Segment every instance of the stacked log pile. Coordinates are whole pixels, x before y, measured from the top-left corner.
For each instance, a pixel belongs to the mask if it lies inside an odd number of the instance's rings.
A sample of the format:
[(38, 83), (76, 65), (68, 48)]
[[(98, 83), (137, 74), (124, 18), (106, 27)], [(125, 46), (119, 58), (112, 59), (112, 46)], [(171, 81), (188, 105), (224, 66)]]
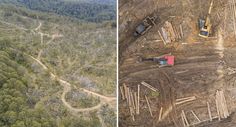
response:
[[(121, 98), (122, 100), (126, 100), (128, 108), (129, 108), (130, 115), (133, 121), (135, 121), (135, 115), (139, 115), (140, 113), (140, 88), (142, 84), (144, 86), (155, 92), (159, 92), (157, 91), (159, 90), (149, 84), (145, 82), (141, 82), (137, 87), (137, 91), (134, 91), (125, 84), (124, 83), (121, 87), (120, 85), (120, 92)], [(148, 107), (149, 112), (152, 118), (153, 116), (153, 115), (150, 101), (147, 95), (144, 96)]]
[[(192, 109), (191, 112), (191, 113), (197, 121), (198, 122), (192, 123), (191, 124), (187, 116), (186, 115), (184, 110), (182, 110), (181, 114), (180, 112), (181, 119), (184, 127), (194, 126), (205, 122), (213, 121), (213, 120), (218, 118), (219, 122), (221, 119), (225, 119), (228, 118), (230, 114), (229, 113), (229, 112), (226, 101), (224, 94), (225, 93), (221, 90), (219, 91), (217, 90), (215, 98), (217, 113), (216, 117), (215, 115), (214, 117), (212, 114), (211, 106), (209, 102), (206, 103), (207, 107), (207, 108), (209, 119), (205, 119), (204, 121), (204, 119), (200, 120), (200, 119), (195, 113)], [(193, 97), (188, 97), (187, 100), (192, 100), (195, 98)]]
[(163, 27), (161, 27), (161, 31), (158, 31), (158, 33), (160, 37), (164, 43), (165, 44), (172, 43), (170, 42), (175, 42), (183, 38), (184, 34), (183, 33), (183, 29), (181, 24), (179, 27), (177, 27), (173, 25), (168, 21), (167, 21), (165, 22)]
[(216, 101), (217, 113), (219, 117), (219, 121), (221, 118), (227, 118), (229, 116), (229, 112), (227, 106), (226, 100), (224, 94), (224, 92), (222, 91), (217, 91), (216, 94)]

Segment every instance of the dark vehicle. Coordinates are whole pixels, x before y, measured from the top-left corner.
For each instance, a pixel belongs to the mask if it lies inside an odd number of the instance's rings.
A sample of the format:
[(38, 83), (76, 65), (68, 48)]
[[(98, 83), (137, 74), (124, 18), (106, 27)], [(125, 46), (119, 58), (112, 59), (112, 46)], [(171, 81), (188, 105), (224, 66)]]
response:
[(149, 16), (145, 18), (142, 23), (141, 23), (137, 26), (135, 30), (134, 35), (136, 37), (144, 34), (149, 30), (155, 25), (156, 25), (155, 22), (157, 18), (156, 16), (150, 17)]
[(148, 58), (141, 58), (139, 59), (141, 63), (142, 62), (147, 61), (151, 61), (157, 63), (158, 63), (159, 67), (162, 68), (160, 67), (174, 66), (175, 58), (175, 56), (171, 55), (171, 53), (167, 54), (161, 56)]

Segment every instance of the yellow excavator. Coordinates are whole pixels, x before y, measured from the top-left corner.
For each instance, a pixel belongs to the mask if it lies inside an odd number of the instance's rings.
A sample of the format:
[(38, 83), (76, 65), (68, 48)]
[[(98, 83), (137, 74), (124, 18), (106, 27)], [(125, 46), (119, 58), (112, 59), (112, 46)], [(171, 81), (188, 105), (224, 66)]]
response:
[(204, 38), (208, 38), (211, 31), (211, 29), (212, 25), (210, 20), (210, 16), (213, 6), (213, 1), (215, 0), (212, 0), (210, 6), (207, 16), (205, 20), (204, 19), (200, 19), (199, 21), (199, 25), (200, 29), (199, 36)]

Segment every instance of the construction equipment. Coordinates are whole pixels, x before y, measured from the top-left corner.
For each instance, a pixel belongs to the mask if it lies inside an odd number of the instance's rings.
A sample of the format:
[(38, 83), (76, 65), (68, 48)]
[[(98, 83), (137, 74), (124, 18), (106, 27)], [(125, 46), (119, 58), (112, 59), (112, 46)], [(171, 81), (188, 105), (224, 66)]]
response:
[(211, 2), (207, 16), (205, 20), (203, 19), (199, 19), (199, 30), (200, 28), (199, 36), (204, 38), (208, 38), (211, 31), (211, 29), (212, 25), (210, 20), (210, 16), (213, 6), (213, 2), (214, 0), (211, 1)]
[(149, 16), (145, 18), (142, 23), (137, 26), (135, 30), (134, 35), (136, 37), (144, 34), (149, 30), (155, 25), (156, 25), (155, 22), (157, 18), (156, 16), (150, 17)]
[(170, 54), (166, 54), (158, 57), (146, 58), (141, 58), (141, 61), (150, 61), (157, 62), (159, 65), (159, 67), (174, 66), (174, 61), (175, 57), (169, 53)]

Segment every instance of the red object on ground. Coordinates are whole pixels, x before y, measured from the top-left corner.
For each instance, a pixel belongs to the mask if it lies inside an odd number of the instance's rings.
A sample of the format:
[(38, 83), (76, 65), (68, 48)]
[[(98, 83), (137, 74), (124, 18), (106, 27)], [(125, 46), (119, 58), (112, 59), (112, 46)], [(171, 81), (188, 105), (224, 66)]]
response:
[(174, 65), (174, 61), (175, 57), (171, 55), (164, 56), (165, 59), (167, 59), (167, 63), (168, 65), (172, 65), (173, 66)]

